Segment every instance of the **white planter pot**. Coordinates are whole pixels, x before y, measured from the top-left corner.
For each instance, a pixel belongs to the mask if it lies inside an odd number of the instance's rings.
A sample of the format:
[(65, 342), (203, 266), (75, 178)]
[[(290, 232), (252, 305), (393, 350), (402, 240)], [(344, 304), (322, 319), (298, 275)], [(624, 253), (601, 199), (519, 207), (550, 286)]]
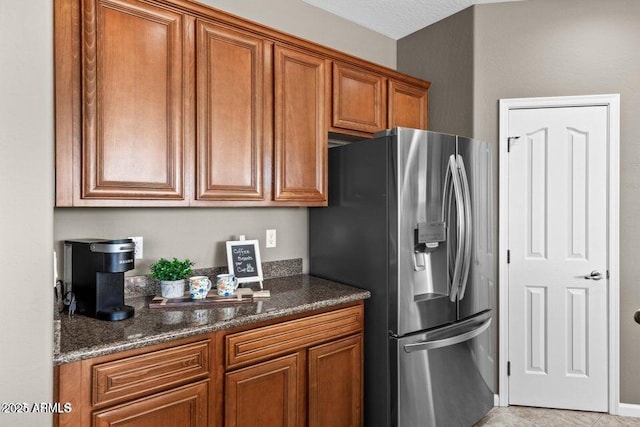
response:
[(161, 296), (164, 298), (180, 298), (184, 296), (185, 292), (185, 280), (169, 281), (160, 281), (161, 291)]

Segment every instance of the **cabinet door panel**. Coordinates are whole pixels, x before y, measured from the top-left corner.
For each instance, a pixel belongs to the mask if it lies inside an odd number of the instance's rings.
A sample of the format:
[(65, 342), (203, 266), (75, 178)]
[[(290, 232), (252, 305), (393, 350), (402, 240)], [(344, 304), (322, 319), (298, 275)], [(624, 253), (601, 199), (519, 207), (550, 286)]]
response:
[(93, 413), (92, 426), (97, 427), (133, 426), (140, 427), (146, 426), (153, 427), (171, 427), (185, 425), (197, 427), (208, 427), (208, 385), (209, 379), (199, 383), (175, 389), (104, 410)]
[(133, 0), (84, 0), (83, 43), (83, 116), (84, 120), (83, 141), (82, 198), (110, 199), (184, 199), (183, 166), (184, 147), (183, 110), (184, 73), (183, 66), (184, 16), (179, 13)]
[(329, 426), (336, 427), (344, 426), (349, 427), (360, 426), (362, 422), (362, 333), (348, 338), (315, 347), (309, 349), (309, 427), (316, 427)]
[(302, 390), (304, 379), (300, 377), (304, 370), (304, 361), (300, 352), (225, 374), (225, 427), (285, 427), (302, 426), (304, 422), (304, 413), (303, 409), (305, 394)]
[(270, 95), (264, 92), (272, 73), (265, 69), (265, 55), (270, 53), (270, 48), (262, 39), (199, 20), (197, 24), (197, 77), (198, 133), (197, 156), (198, 167), (197, 198), (203, 200), (260, 200), (264, 198), (263, 180), (264, 148), (270, 133), (264, 131), (264, 109), (264, 104)]
[(372, 133), (386, 128), (386, 80), (382, 75), (373, 74), (346, 64), (334, 63), (333, 68), (332, 126), (345, 129)]
[(420, 129), (427, 129), (428, 95), (427, 89), (390, 80), (389, 83), (389, 127), (406, 127)]
[(328, 114), (328, 73), (329, 61), (318, 57), (282, 47), (275, 46), (275, 99), (274, 103), (275, 131), (274, 199), (278, 201), (298, 201), (302, 205), (326, 205), (328, 132), (326, 118)]

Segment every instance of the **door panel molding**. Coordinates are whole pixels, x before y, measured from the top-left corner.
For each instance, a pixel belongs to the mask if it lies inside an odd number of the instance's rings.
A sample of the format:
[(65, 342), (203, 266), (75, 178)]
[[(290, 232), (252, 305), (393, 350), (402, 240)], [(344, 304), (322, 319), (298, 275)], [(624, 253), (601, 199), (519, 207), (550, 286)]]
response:
[(547, 374), (547, 364), (548, 356), (546, 335), (547, 337), (547, 324), (545, 320), (547, 316), (548, 305), (547, 286), (528, 286), (524, 288), (526, 293), (525, 299), (526, 303), (525, 328), (526, 332), (525, 341), (529, 347), (526, 352), (527, 362), (525, 369), (529, 374)]
[[(499, 402), (499, 406), (508, 406), (509, 398), (509, 388), (507, 372), (509, 341), (509, 308), (509, 290), (507, 261), (508, 237), (508, 209), (509, 205), (508, 178), (509, 112), (513, 110), (539, 108), (591, 106), (606, 106), (608, 114), (607, 146), (608, 202), (607, 220), (608, 230), (607, 243), (608, 249), (608, 333), (609, 339), (608, 360), (609, 366), (608, 413), (615, 414), (620, 413), (619, 390), (619, 169), (620, 94), (599, 95), (505, 99), (499, 100), (499, 233), (499, 319)], [(580, 364), (580, 331), (574, 331), (576, 340), (572, 349), (579, 360), (574, 360), (577, 371), (589, 368)], [(574, 247), (567, 253), (571, 259), (571, 252), (580, 247), (580, 242), (570, 242)], [(576, 315), (580, 315), (580, 297), (575, 300)], [(581, 200), (573, 200), (573, 207), (578, 208)], [(573, 166), (579, 168), (579, 158), (575, 158)], [(587, 173), (589, 172), (575, 169), (572, 173)], [(579, 130), (575, 131), (574, 137), (579, 138)]]

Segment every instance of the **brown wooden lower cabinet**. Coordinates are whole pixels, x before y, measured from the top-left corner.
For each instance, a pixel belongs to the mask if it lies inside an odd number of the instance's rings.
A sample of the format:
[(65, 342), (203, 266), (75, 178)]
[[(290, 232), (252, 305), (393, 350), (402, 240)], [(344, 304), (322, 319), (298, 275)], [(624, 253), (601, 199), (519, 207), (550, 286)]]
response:
[(356, 427), (362, 425), (363, 313), (362, 305), (357, 305), (301, 318), (227, 334), (224, 339), (225, 355), (225, 427), (280, 426)]
[(88, 426), (97, 427), (116, 426), (139, 427), (177, 426), (278, 427), (311, 426), (362, 426), (363, 302), (238, 327), (142, 348), (59, 365), (54, 368), (54, 401), (71, 404), (72, 412), (54, 415), (54, 426)]
[(303, 389), (304, 377), (304, 353), (296, 353), (234, 371), (225, 375), (225, 427), (258, 427), (298, 426), (304, 425), (304, 393)]
[(96, 427), (113, 426), (141, 427), (152, 426), (215, 426), (216, 415), (215, 400), (215, 368), (216, 348), (213, 334), (206, 334), (152, 346), (69, 363), (56, 366), (54, 370), (55, 401), (71, 404), (71, 412), (54, 415), (54, 425), (62, 427), (92, 426)]
[(126, 426), (171, 427), (183, 426), (196, 427), (208, 427), (208, 379), (195, 384), (185, 386), (104, 410), (95, 412), (92, 418), (92, 427), (98, 427)]
[(309, 385), (308, 408), (309, 427), (321, 427), (325, 426), (340, 427), (351, 427), (361, 425), (362, 403), (362, 366), (363, 360), (362, 345), (363, 339), (361, 333), (347, 338), (311, 348), (308, 354), (308, 381)]
[[(338, 427), (353, 427), (361, 425), (362, 413), (362, 333), (350, 337), (310, 348), (306, 351), (299, 351), (293, 354), (230, 372), (225, 375), (225, 427), (249, 427), (258, 426), (265, 427), (298, 426), (321, 427), (325, 426)], [(304, 422), (308, 416), (308, 423)]]

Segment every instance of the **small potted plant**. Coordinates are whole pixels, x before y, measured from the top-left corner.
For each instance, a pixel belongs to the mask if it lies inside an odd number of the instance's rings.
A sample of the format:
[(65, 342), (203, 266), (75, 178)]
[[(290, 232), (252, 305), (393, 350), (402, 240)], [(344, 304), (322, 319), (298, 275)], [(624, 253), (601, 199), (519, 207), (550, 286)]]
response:
[(160, 280), (161, 288), (161, 295), (165, 298), (179, 298), (184, 296), (185, 290), (185, 279), (193, 272), (191, 267), (195, 264), (188, 259), (181, 261), (174, 257), (171, 261), (161, 257), (156, 263), (152, 264), (150, 268), (151, 272), (150, 277)]

